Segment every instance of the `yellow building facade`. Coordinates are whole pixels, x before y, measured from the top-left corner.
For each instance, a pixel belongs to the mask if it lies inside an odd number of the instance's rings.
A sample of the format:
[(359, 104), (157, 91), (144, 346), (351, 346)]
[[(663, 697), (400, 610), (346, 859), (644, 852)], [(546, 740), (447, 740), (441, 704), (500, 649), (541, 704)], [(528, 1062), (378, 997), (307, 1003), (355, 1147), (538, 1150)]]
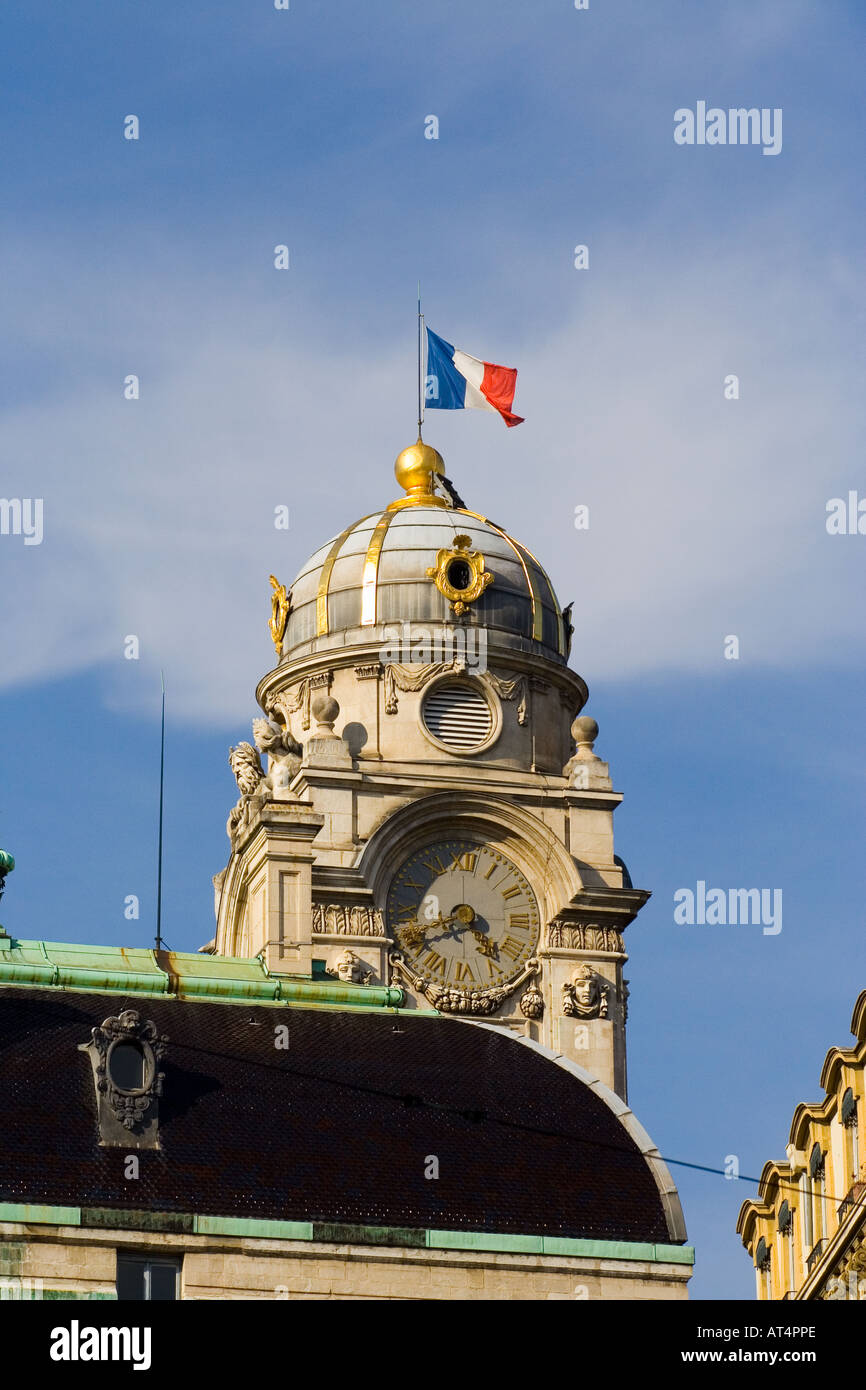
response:
[(866, 1298), (866, 1154), (863, 1131), (864, 1067), (866, 1060), (866, 994), (863, 990), (857, 999), (850, 1027), (857, 1043), (851, 1048), (833, 1047), (827, 1054), (819, 1080), (825, 1096), (819, 1102), (799, 1104), (794, 1114), (784, 1161), (769, 1161), (762, 1171), (758, 1200), (744, 1202), (736, 1226), (755, 1267), (758, 1300), (842, 1300)]

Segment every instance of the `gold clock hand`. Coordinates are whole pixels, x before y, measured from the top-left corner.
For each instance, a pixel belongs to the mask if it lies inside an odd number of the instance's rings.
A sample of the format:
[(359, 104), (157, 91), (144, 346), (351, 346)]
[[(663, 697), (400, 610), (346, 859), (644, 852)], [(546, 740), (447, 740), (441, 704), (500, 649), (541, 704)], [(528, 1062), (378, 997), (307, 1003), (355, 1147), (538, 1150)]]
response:
[(493, 958), (498, 954), (497, 944), (478, 930), (476, 930), (472, 933), (477, 943), (480, 954), (486, 957)]
[(431, 929), (449, 925), (454, 919), (455, 914), (448, 918), (443, 918), (440, 913), (437, 918), (431, 921), (410, 923), (403, 927), (399, 928), (397, 933), (400, 939), (408, 949), (414, 949), (424, 944), (426, 932)]

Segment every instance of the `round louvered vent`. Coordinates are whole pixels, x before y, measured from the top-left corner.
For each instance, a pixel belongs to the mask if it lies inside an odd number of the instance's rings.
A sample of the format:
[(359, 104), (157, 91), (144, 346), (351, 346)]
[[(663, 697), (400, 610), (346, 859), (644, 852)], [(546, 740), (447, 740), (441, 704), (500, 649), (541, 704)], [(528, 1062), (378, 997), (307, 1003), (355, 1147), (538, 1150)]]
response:
[(445, 682), (432, 688), (423, 701), (422, 716), (427, 730), (434, 738), (447, 747), (459, 752), (471, 751), (486, 743), (493, 729), (493, 713), (488, 702), (477, 688), (465, 683)]

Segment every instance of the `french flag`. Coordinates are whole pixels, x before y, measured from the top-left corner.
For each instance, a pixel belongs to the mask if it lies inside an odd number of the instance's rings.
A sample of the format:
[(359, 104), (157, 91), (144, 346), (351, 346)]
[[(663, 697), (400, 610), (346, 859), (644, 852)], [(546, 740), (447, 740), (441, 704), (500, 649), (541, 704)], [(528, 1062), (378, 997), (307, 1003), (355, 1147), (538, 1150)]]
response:
[(457, 409), (476, 408), (498, 412), (509, 428), (523, 422), (523, 418), (511, 412), (516, 386), (517, 370), (482, 361), (456, 349), (427, 327), (426, 331), (427, 341), (427, 355), (425, 377), (425, 407), (432, 409)]

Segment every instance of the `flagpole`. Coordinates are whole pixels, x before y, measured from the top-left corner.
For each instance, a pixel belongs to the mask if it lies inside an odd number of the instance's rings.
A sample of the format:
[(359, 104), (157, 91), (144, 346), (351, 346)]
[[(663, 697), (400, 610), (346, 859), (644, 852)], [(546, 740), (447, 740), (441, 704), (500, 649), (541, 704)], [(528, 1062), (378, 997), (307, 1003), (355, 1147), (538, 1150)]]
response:
[(418, 286), (418, 338), (417, 343), (418, 351), (417, 374), (418, 400), (418, 437), (420, 442), (423, 418), (422, 373), (422, 324), (421, 301), (421, 288), (419, 279)]

